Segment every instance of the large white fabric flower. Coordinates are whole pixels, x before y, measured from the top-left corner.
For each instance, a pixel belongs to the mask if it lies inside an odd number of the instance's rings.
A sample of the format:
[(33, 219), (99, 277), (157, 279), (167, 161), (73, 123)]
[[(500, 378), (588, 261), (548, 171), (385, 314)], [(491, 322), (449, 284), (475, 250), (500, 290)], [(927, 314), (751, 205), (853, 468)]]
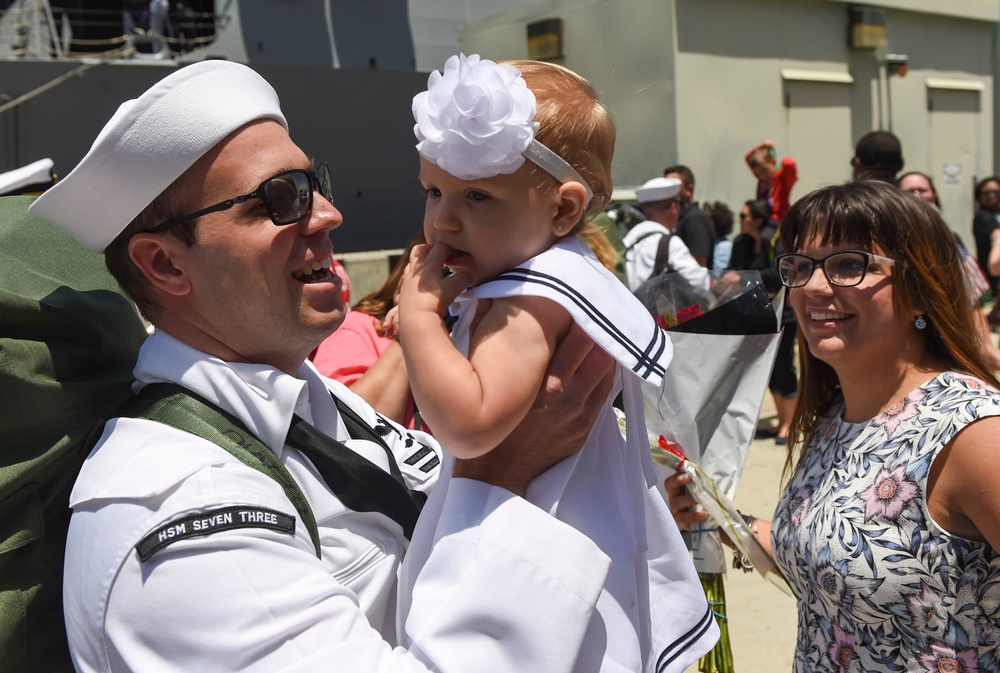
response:
[(537, 100), (517, 69), (472, 55), (452, 55), (446, 62), (443, 72), (435, 71), (429, 77), (428, 90), (414, 96), (412, 109), (415, 120), (414, 132), (418, 141), (416, 148), (423, 157), (459, 179), (472, 180), (515, 172), (525, 161), (523, 153), (532, 142), (539, 125), (534, 120)]

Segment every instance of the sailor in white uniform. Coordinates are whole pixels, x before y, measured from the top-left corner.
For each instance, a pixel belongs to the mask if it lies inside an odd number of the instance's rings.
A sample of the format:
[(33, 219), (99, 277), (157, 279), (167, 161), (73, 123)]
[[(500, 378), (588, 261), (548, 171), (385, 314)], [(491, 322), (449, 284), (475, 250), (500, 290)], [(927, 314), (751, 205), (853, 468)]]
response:
[[(609, 557), (584, 535), (520, 497), (533, 477), (580, 446), (584, 433), (559, 440), (598, 406), (583, 393), (548, 396), (552, 410), (531, 418), (538, 446), (522, 453), (547, 455), (531, 467), (456, 464), (455, 477), (435, 526), (425, 532), (434, 543), (427, 559), (434, 581), (418, 585), (414, 607), (433, 606), (399, 646), (395, 630), (396, 572), (415, 518), (396, 517), (375, 492), (355, 488), (366, 479), (388, 479), (403, 497), (428, 490), (438, 477), (441, 449), (431, 437), (388, 423), (349, 390), (319, 375), (304, 358), (343, 318), (329, 235), (342, 219), (328, 198), (327, 174), (291, 142), (273, 89), (251, 69), (229, 62), (208, 61), (181, 68), (117, 111), (79, 166), (32, 205), (32, 213), (56, 223), (94, 251), (105, 251), (112, 271), (157, 328), (140, 352), (134, 389), (142, 394), (171, 385), (229, 416), (228, 438), (240, 424), (248, 431), (239, 449), (263, 445), (265, 457), (290, 479), (280, 482), (214, 440), (143, 417), (112, 418), (81, 472), (70, 499), (73, 511), (66, 551), (65, 614), (72, 656), (79, 671), (572, 671), (609, 567)], [(609, 385), (600, 380), (606, 365), (576, 350), (566, 371), (583, 361), (578, 382), (603, 400)], [(345, 450), (353, 467), (329, 466), (296, 437), (296, 427), (321, 440), (321, 450)], [(368, 439), (355, 436), (358, 423), (368, 429)]]
[[(634, 225), (624, 236), (626, 272), (629, 288), (634, 291), (654, 274), (669, 271), (678, 273), (693, 289), (708, 290), (710, 279), (708, 271), (695, 260), (683, 240), (672, 234), (678, 222), (680, 208), (678, 198), (681, 182), (675, 178), (658, 177), (649, 180), (635, 190), (638, 205), (647, 219)], [(668, 236), (666, 243), (667, 249), (661, 253), (662, 236)]]

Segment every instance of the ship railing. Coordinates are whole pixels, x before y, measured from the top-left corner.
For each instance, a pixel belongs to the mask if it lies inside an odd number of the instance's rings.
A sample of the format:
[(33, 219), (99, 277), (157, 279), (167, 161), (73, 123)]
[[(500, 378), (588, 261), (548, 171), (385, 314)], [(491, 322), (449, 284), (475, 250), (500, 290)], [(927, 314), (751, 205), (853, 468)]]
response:
[[(205, 47), (215, 41), (218, 21), (213, 13), (191, 13), (171, 19), (172, 35), (160, 35), (136, 23), (134, 17), (125, 15), (123, 11), (75, 8), (67, 11), (51, 8), (48, 3), (16, 2), (5, 10), (0, 10), (0, 59), (68, 59), (73, 60), (97, 58), (106, 60), (136, 58), (169, 58)], [(83, 37), (79, 34), (96, 34), (100, 37)]]

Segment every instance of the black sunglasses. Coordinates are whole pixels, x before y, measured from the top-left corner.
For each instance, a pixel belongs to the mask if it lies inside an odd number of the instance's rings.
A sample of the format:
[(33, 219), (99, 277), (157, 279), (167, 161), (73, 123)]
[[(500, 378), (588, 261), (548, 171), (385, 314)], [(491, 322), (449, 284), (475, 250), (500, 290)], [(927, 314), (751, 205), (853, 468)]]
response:
[(261, 199), (268, 210), (270, 218), (275, 225), (282, 226), (302, 221), (310, 215), (313, 203), (313, 192), (317, 191), (328, 201), (333, 202), (332, 189), (332, 182), (327, 164), (322, 163), (315, 170), (297, 169), (283, 172), (266, 179), (251, 193), (235, 197), (189, 214), (166, 221), (140, 233), (159, 233), (179, 224), (190, 221), (207, 214), (226, 210), (254, 198)]

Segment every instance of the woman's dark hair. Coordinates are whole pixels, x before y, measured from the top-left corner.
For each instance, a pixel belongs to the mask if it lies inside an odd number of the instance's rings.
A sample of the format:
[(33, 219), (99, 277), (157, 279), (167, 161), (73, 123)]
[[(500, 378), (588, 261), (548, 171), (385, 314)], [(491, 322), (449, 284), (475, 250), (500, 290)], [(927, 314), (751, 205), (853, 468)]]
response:
[(728, 205), (719, 201), (711, 203), (706, 202), (703, 207), (703, 211), (708, 215), (711, 220), (714, 230), (716, 238), (726, 238), (732, 233), (734, 226), (734, 215)]
[[(967, 293), (963, 267), (953, 233), (933, 206), (887, 183), (873, 180), (855, 182), (819, 189), (796, 201), (780, 226), (780, 239), (785, 250), (797, 251), (810, 241), (821, 246), (847, 245), (887, 256), (897, 261), (892, 273), (895, 312), (905, 315), (925, 314), (927, 325), (920, 333), (933, 354), (946, 368), (970, 374), (1000, 388), (984, 344), (974, 337), (976, 333), (972, 305), (963, 299)], [(804, 336), (799, 330), (800, 393), (792, 422), (786, 470), (791, 467), (795, 449), (807, 446), (819, 420), (830, 408), (839, 395), (839, 381), (832, 367), (809, 353)]]
[(1000, 177), (994, 176), (989, 176), (981, 180), (975, 185), (974, 194), (977, 204), (978, 205), (982, 193), (986, 185), (991, 182), (995, 182), (1000, 183)]
[(751, 219), (761, 221), (761, 226), (766, 223), (770, 218), (772, 210), (768, 201), (764, 199), (750, 200), (744, 202), (749, 211)]

